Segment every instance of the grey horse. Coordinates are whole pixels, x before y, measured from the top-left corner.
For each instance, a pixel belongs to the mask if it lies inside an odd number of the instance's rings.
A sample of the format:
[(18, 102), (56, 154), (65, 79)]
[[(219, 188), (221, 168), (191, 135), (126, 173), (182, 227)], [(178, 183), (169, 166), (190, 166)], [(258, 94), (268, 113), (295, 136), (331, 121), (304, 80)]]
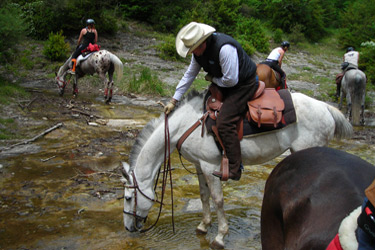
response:
[(357, 69), (351, 69), (346, 72), (342, 80), (339, 108), (341, 111), (342, 107), (343, 99), (346, 98), (347, 108), (346, 115), (349, 119), (353, 125), (364, 125), (364, 112), (365, 106), (366, 84), (366, 76), (361, 70)]

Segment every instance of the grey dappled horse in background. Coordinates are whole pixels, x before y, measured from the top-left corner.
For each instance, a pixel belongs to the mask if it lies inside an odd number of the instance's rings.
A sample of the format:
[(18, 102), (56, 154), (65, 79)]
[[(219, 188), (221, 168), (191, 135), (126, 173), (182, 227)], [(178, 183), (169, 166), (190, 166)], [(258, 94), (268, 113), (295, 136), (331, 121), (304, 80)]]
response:
[[(300, 93), (291, 93), (296, 113), (297, 122), (280, 129), (245, 137), (241, 142), (241, 149), (243, 164), (248, 165), (261, 164), (278, 156), (289, 149), (293, 152), (315, 146), (327, 145), (332, 138), (346, 138), (352, 136), (352, 126), (338, 109), (334, 107)], [(123, 162), (124, 176), (122, 180), (125, 184), (124, 193), (124, 208), (123, 215), (125, 228), (131, 232), (140, 231), (144, 225), (144, 221), (155, 201), (154, 182), (164, 158), (165, 129), (163, 113), (159, 118), (149, 122), (138, 136), (129, 156), (129, 164)], [(187, 138), (181, 148), (180, 152), (182, 156), (196, 166), (198, 176), (203, 212), (203, 217), (196, 230), (201, 233), (207, 233), (212, 220), (209, 201), (211, 198), (216, 207), (218, 223), (218, 232), (211, 246), (217, 248), (224, 248), (224, 236), (228, 233), (229, 228), (225, 213), (222, 186), (220, 179), (212, 175), (213, 171), (219, 170), (222, 156), (216, 145), (214, 137), (205, 130), (196, 129)], [(190, 127), (203, 116), (203, 94), (199, 95), (191, 93), (169, 117), (170, 147), (173, 152), (179, 139)]]
[(287, 157), (274, 168), (267, 180), (265, 188), (261, 214), (261, 238), (263, 250), (304, 249), (325, 249), (338, 232), (341, 221), (355, 209), (361, 205), (365, 196), (364, 190), (371, 184), (375, 177), (375, 167), (361, 158), (339, 150), (325, 147), (314, 147), (297, 152)]
[[(78, 94), (78, 79), (86, 75), (87, 74), (92, 75), (96, 73), (98, 74), (104, 85), (105, 91), (105, 100), (108, 104), (111, 100), (113, 92), (113, 75), (116, 70), (117, 80), (120, 81), (122, 77), (123, 73), (123, 65), (121, 61), (117, 56), (106, 50), (101, 50), (92, 53), (87, 59), (83, 61), (79, 60), (76, 67), (76, 74), (74, 75), (73, 90), (73, 94), (76, 95)], [(71, 62), (71, 56), (60, 69), (56, 75), (55, 80), (59, 88), (59, 92), (61, 96), (64, 94), (65, 87), (68, 83), (66, 79), (68, 74), (69, 66)], [(108, 71), (108, 79), (105, 77)]]
[(366, 84), (366, 76), (361, 70), (357, 69), (351, 69), (346, 72), (342, 80), (341, 85), (340, 101), (339, 105), (339, 109), (343, 109), (342, 108), (343, 99), (346, 98), (347, 108), (347, 113), (346, 111), (347, 116), (353, 125), (364, 125), (364, 112), (365, 106)]

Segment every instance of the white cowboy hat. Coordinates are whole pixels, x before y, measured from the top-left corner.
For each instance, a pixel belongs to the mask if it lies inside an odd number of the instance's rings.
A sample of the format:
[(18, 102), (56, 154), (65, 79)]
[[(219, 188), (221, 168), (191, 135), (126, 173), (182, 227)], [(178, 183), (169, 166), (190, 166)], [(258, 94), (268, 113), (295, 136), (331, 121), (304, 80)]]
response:
[(203, 23), (191, 22), (180, 30), (176, 37), (176, 47), (177, 53), (181, 56), (185, 58), (187, 55), (193, 51), (213, 33), (216, 31), (215, 28), (212, 27)]

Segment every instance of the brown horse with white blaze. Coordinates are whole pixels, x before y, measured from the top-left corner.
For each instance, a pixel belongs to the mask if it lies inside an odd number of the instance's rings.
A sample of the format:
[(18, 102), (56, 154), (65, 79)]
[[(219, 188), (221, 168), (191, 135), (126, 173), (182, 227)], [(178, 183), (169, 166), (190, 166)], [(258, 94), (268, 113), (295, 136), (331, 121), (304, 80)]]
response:
[(365, 196), (364, 191), (375, 178), (375, 167), (369, 163), (356, 156), (334, 149), (326, 147), (315, 147), (293, 153), (277, 165), (271, 173), (266, 183), (261, 214), (261, 238), (263, 250), (294, 249), (325, 249), (337, 233), (341, 222), (348, 214), (361, 205)]

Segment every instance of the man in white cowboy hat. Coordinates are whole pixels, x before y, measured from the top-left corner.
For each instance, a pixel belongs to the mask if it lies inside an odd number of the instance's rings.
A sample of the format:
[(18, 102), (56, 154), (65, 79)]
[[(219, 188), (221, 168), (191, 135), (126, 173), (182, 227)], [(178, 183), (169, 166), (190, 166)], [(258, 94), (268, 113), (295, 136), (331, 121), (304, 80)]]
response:
[[(202, 67), (208, 73), (205, 78), (206, 80), (214, 83), (219, 87), (224, 96), (224, 103), (221, 108), (216, 124), (220, 136), (223, 142), (224, 146), (229, 162), (229, 178), (235, 180), (239, 180), (241, 176), (241, 164), (242, 166), (240, 143), (236, 129), (236, 124), (246, 111), (246, 104), (248, 100), (251, 100), (258, 87), (258, 81), (256, 75), (256, 65), (250, 58), (235, 39), (225, 34), (215, 32), (215, 28), (202, 23), (191, 22), (180, 30), (176, 38), (176, 50), (180, 56), (185, 57), (189, 54), (192, 54), (190, 65), (177, 86), (174, 96), (164, 108), (164, 112), (168, 114), (172, 111), (177, 103), (192, 84)], [(224, 175), (219, 170), (212, 173), (221, 179)]]

